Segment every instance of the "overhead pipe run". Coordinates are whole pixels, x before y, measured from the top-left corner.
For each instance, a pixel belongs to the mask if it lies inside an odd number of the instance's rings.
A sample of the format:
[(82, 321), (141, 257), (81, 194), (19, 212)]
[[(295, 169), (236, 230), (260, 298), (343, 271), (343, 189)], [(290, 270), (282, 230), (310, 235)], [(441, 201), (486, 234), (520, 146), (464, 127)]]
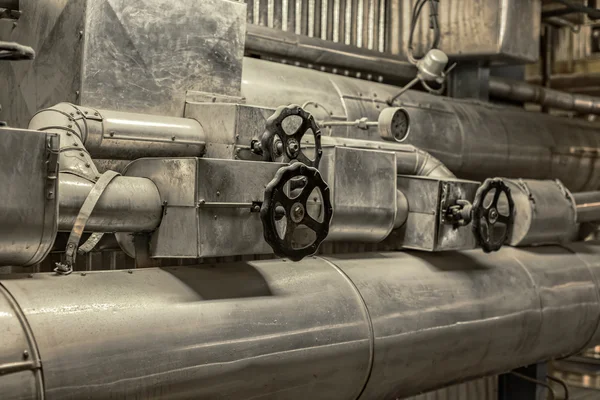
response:
[[(251, 24), (248, 28), (246, 47), (250, 53), (264, 54), (277, 57), (281, 59), (300, 60), (315, 66), (326, 66), (334, 68), (347, 68), (353, 71), (360, 71), (368, 75), (375, 74), (397, 82), (406, 83), (414, 79), (418, 70), (411, 64), (403, 60), (381, 55), (376, 52), (360, 49), (353, 52), (344, 51), (344, 46), (328, 41), (306, 37)], [(543, 106), (586, 114), (600, 115), (600, 99), (595, 97), (558, 91), (520, 81), (512, 80), (500, 77), (489, 77), (489, 92), (492, 97), (509, 100), (539, 104)], [(400, 89), (396, 88), (396, 92), (391, 97), (397, 94)]]
[[(0, 351), (0, 398), (105, 399), (172, 396), (179, 399), (252, 398), (283, 397), (287, 399), (376, 400), (401, 398), (477, 377), (496, 374), (541, 361), (569, 356), (600, 342), (599, 245), (579, 243), (568, 247), (506, 248), (492, 255), (474, 251), (439, 254), (405, 252), (308, 258), (296, 264), (278, 260), (195, 267), (96, 272), (59, 277), (51, 274), (12, 276), (0, 281), (0, 326), (8, 326)], [(89, 346), (90, 334), (100, 341), (97, 346)]]
[(581, 94), (574, 94), (547, 88), (520, 81), (497, 77), (491, 77), (489, 83), (489, 88), (490, 96), (495, 98), (526, 103), (532, 103), (551, 108), (568, 111), (573, 111), (582, 114), (587, 114), (600, 115), (600, 98)]
[(38, 130), (58, 129), (64, 132), (69, 132), (78, 136), (85, 147), (94, 158), (103, 158), (132, 160), (143, 157), (194, 156), (203, 155), (205, 143), (205, 134), (201, 125), (194, 119), (131, 113), (95, 109), (78, 106), (68, 103), (61, 103), (40, 111), (30, 120), (29, 129)]

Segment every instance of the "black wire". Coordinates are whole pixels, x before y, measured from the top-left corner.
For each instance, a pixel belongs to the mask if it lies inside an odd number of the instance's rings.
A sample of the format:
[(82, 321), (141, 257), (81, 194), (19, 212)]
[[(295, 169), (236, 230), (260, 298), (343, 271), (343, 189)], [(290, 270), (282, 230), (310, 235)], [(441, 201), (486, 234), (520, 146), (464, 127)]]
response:
[(551, 398), (551, 400), (555, 400), (556, 396), (554, 391), (552, 387), (547, 383), (540, 380), (535, 379), (523, 374), (515, 372), (516, 371), (512, 371), (509, 373), (521, 379), (526, 381), (531, 382), (544, 387), (547, 388)]
[(408, 44), (408, 56), (410, 61), (414, 63), (416, 60), (414, 53), (413, 43), (414, 39), (414, 34), (420, 15), (425, 4), (429, 3), (430, 12), (429, 17), (429, 24), (430, 28), (434, 33), (431, 49), (436, 49), (439, 45), (441, 35), (438, 18), (439, 0), (418, 0), (415, 4), (413, 8)]
[(551, 376), (547, 376), (548, 379), (557, 383), (561, 385), (563, 388), (565, 395), (565, 396), (564, 400), (569, 400), (569, 389), (567, 384), (562, 380), (558, 378)]
[(577, 12), (586, 14), (590, 16), (590, 18), (596, 19), (600, 18), (600, 9), (590, 7), (575, 3), (571, 1), (567, 0), (553, 0), (553, 2), (563, 4), (567, 8), (560, 10), (554, 10), (543, 13), (544, 17), (564, 15), (564, 14), (572, 12)]

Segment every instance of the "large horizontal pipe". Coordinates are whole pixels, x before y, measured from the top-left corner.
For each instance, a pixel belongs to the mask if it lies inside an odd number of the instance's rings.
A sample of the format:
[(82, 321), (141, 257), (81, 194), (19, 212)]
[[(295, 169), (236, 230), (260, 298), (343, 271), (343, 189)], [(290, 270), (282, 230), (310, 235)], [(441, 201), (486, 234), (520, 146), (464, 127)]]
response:
[[(411, 145), (397, 143), (383, 142), (384, 143), (364, 140), (327, 136), (321, 138), (323, 146), (346, 146), (356, 148), (389, 151), (396, 153), (397, 174), (402, 175), (409, 175), (424, 176), (442, 178), (456, 178), (454, 174), (446, 168), (442, 162), (428, 153)], [(312, 144), (314, 141), (309, 138), (305, 141)]]
[(391, 57), (379, 52), (362, 48), (353, 47), (320, 39), (252, 24), (248, 24), (245, 46), (250, 53), (257, 53), (261, 55), (272, 55), (292, 61), (299, 60), (322, 66), (331, 66), (339, 68), (346, 68), (353, 71), (371, 71), (384, 76), (409, 81), (415, 77), (417, 70), (415, 66), (394, 56)]
[[(260, 26), (249, 24), (246, 39), (246, 46), (247, 52), (284, 60), (301, 61), (316, 66), (324, 66), (383, 76), (388, 81), (405, 83), (413, 79), (417, 73), (416, 67), (396, 56), (362, 49), (350, 48), (342, 44), (304, 36)], [(586, 114), (600, 115), (600, 98), (586, 95), (573, 94), (500, 77), (489, 77), (489, 93), (492, 97), (509, 100), (539, 104), (543, 106)]]
[(576, 204), (577, 218), (577, 222), (600, 222), (600, 191), (595, 191), (593, 192), (586, 192), (574, 193), (573, 196)]
[(49, 274), (10, 276), (0, 281), (0, 326), (9, 326), (0, 345), (0, 398), (39, 398), (42, 391), (47, 399), (164, 398), (193, 399), (272, 399), (380, 400), (401, 398), (475, 377), (500, 373), (539, 361), (568, 356), (600, 342), (600, 287), (600, 245), (579, 243), (569, 247), (507, 248), (490, 255), (477, 251), (436, 254), (398, 252), (306, 259), (298, 264), (279, 260), (220, 265), (74, 274), (66, 277)]
[[(108, 186), (102, 194), (85, 226), (85, 231), (94, 232), (137, 232), (152, 231), (157, 228), (160, 223), (162, 215), (162, 203), (158, 189), (152, 181), (146, 178), (128, 177), (116, 177)], [(87, 180), (71, 174), (61, 173), (59, 180), (59, 214), (58, 225), (60, 231), (70, 231), (85, 200), (94, 184)]]
[(527, 103), (533, 103), (552, 108), (586, 114), (600, 115), (600, 98), (587, 95), (568, 93), (539, 86), (520, 81), (497, 77), (492, 77), (489, 82), (489, 88), (490, 96), (497, 98)]
[[(572, 191), (597, 190), (600, 186), (600, 124), (548, 115), (471, 101), (460, 101), (409, 90), (396, 102), (410, 113), (410, 134), (404, 142), (426, 150), (445, 164), (453, 173), (462, 178), (480, 180), (493, 176), (502, 176), (511, 178), (560, 179)], [(377, 122), (380, 112), (387, 106), (386, 100), (398, 92), (398, 87), (255, 59), (246, 58), (244, 62), (242, 90), (248, 103), (269, 107), (276, 107), (281, 104), (303, 104), (310, 101), (319, 105), (307, 108), (318, 120), (331, 119), (353, 121), (364, 117)], [(356, 127), (334, 127), (330, 135), (360, 139), (381, 140), (377, 128), (364, 130)]]
[(132, 160), (143, 157), (196, 156), (202, 156), (205, 145), (205, 135), (202, 126), (194, 119), (172, 117), (120, 112), (107, 110), (98, 110), (66, 103), (61, 103), (49, 108), (40, 111), (30, 120), (29, 129), (50, 131), (69, 132), (77, 135), (81, 140), (92, 157), (99, 158)]

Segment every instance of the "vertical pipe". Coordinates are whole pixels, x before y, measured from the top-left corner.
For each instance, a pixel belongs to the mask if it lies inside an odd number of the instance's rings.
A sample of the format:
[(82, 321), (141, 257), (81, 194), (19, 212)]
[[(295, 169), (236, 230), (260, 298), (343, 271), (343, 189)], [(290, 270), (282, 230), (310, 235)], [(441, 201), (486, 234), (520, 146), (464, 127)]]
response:
[[(549, 89), (551, 85), (552, 67), (552, 34), (553, 30), (551, 26), (547, 25), (544, 30), (544, 35), (542, 57), (542, 86), (543, 86)], [(542, 112), (547, 113), (549, 112), (549, 106), (542, 106)]]

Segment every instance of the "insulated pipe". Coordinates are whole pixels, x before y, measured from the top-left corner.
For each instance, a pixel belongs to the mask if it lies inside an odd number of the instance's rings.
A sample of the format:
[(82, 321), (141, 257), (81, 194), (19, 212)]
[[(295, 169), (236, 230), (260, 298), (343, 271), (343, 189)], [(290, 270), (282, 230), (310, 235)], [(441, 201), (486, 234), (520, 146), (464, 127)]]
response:
[[(152, 231), (157, 228), (160, 223), (162, 215), (162, 204), (159, 192), (154, 183), (150, 179), (134, 177), (116, 177), (106, 189), (101, 196), (85, 226), (85, 231), (94, 232), (135, 232)], [(59, 180), (59, 213), (58, 226), (60, 231), (70, 231), (81, 208), (86, 198), (93, 187), (93, 183), (76, 175), (61, 173)]]
[(587, 192), (573, 193), (573, 197), (575, 201), (576, 205), (577, 217), (577, 222), (600, 222), (600, 191), (595, 191), (593, 192)]
[(490, 78), (489, 85), (490, 96), (496, 98), (522, 102), (539, 104), (545, 107), (577, 112), (583, 114), (591, 114), (600, 115), (600, 98), (581, 94), (572, 94), (535, 85), (520, 81), (497, 77)]
[[(376, 52), (363, 49), (353, 49), (351, 53), (346, 46), (316, 38), (311, 38), (256, 25), (248, 25), (248, 30), (246, 38), (246, 48), (251, 52), (274, 57), (280, 59), (301, 60), (309, 64), (370, 73), (383, 76), (390, 80), (407, 83), (417, 75), (417, 68), (405, 61)], [(501, 77), (489, 77), (489, 95), (501, 99), (534, 103), (553, 108), (569, 111), (574, 111), (584, 114), (591, 114), (600, 115), (600, 98), (586, 95), (572, 94)], [(400, 91), (399, 87), (396, 92)]]
[(205, 135), (202, 126), (194, 119), (150, 115), (101, 110), (78, 106), (68, 103), (61, 103), (49, 108), (40, 111), (30, 120), (29, 129), (40, 130), (50, 130), (58, 127), (79, 136), (89, 153), (95, 158), (121, 159), (132, 160), (143, 157), (164, 157), (175, 156), (179, 157), (194, 156), (200, 156), (204, 153)]
[(505, 248), (494, 254), (471, 251), (439, 254), (403, 252), (308, 258), (298, 263), (275, 260), (222, 265), (88, 273), (65, 276), (39, 274), (7, 277), (0, 282), (0, 326), (7, 326), (0, 347), (0, 398), (40, 398), (43, 391), (47, 399), (159, 398), (198, 399), (261, 399), (266, 398), (348, 400), (380, 400), (401, 398), (480, 376), (496, 374), (544, 360), (567, 356), (600, 343), (600, 286), (600, 245), (579, 243), (564, 247)]
[[(467, 100), (455, 100), (408, 90), (396, 103), (409, 112), (411, 132), (404, 143), (411, 144), (430, 153), (461, 178), (481, 181), (492, 176), (502, 176), (510, 178), (561, 179), (573, 192), (600, 189), (600, 124), (553, 116)], [(375, 122), (383, 109), (387, 107), (386, 100), (399, 91), (397, 87), (260, 60), (244, 58), (242, 92), (248, 103), (268, 107), (275, 107), (284, 103), (302, 104), (315, 101), (319, 105), (308, 109), (318, 121), (328, 119), (353, 121), (365, 117)], [(331, 136), (382, 141), (377, 129), (362, 130), (356, 127), (333, 127)]]
[[(397, 175), (410, 175), (443, 178), (456, 178), (456, 176), (439, 160), (428, 153), (411, 145), (390, 142), (386, 141), (382, 143), (378, 142), (347, 138), (327, 136), (323, 136), (321, 139), (323, 146), (342, 146), (361, 149), (368, 149), (396, 152)], [(312, 138), (307, 138), (304, 143), (312, 144)]]

